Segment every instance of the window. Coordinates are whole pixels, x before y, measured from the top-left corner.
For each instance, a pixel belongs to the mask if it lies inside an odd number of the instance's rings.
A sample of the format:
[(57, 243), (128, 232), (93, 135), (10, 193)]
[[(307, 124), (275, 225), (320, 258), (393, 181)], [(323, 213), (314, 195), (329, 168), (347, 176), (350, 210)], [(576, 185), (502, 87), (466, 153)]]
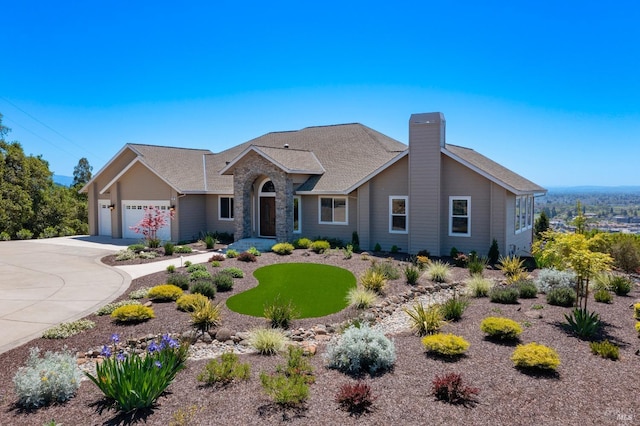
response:
[(296, 233), (301, 233), (301, 197), (297, 196), (294, 196), (293, 203), (293, 213), (294, 217), (293, 220), (293, 232)]
[(515, 233), (519, 233), (523, 231), (531, 229), (533, 225), (533, 195), (527, 195), (525, 196), (517, 196), (515, 203), (515, 215), (514, 219), (515, 223)]
[(471, 236), (470, 224), (471, 226), (470, 217), (470, 209), (471, 197), (467, 196), (451, 196), (449, 199), (449, 236)]
[(233, 220), (234, 216), (234, 198), (227, 196), (220, 196), (219, 199), (219, 220)]
[(319, 223), (324, 224), (347, 224), (348, 211), (347, 198), (345, 197), (320, 197), (319, 206)]
[(408, 233), (408, 196), (389, 196), (389, 233)]

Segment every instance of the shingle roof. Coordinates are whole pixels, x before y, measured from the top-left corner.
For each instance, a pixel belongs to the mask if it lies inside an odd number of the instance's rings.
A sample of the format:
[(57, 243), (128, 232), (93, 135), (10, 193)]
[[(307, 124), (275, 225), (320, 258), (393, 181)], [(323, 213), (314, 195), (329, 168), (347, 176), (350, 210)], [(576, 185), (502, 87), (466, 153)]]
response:
[(326, 171), (319, 162), (314, 153), (310, 151), (285, 148), (279, 148), (256, 146), (252, 145), (241, 154), (232, 162), (224, 168), (224, 174), (232, 174), (229, 169), (232, 169), (235, 162), (251, 151), (255, 152), (267, 159), (287, 173), (312, 174), (322, 174)]
[(443, 153), (447, 154), (457, 160), (460, 159), (464, 163), (484, 173), (506, 188), (517, 193), (543, 193), (547, 190), (501, 165), (471, 149), (454, 145), (446, 144)]

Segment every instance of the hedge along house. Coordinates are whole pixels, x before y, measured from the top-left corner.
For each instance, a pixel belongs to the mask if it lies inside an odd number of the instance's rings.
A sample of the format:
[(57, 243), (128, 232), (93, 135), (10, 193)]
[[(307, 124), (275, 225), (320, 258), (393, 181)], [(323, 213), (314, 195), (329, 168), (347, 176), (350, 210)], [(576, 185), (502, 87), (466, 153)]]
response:
[(534, 196), (546, 193), (545, 189), (470, 149), (445, 143), (445, 117), (440, 113), (412, 114), (409, 123), (409, 146), (360, 124), (311, 127), (296, 131), (270, 133), (216, 154), (206, 150), (127, 144), (81, 189), (89, 195), (89, 225), (91, 235), (109, 235), (115, 238), (137, 238), (129, 228), (139, 221), (146, 206), (154, 205), (162, 209), (174, 209), (175, 217), (160, 238), (176, 241), (195, 239), (204, 232), (230, 232), (238, 240), (249, 237), (288, 241), (304, 236), (314, 238), (319, 236), (351, 241), (353, 233), (357, 231), (362, 249), (370, 249), (379, 243), (384, 251), (396, 246), (400, 251), (412, 253), (427, 249), (432, 255), (447, 255), (452, 248), (486, 254), (493, 239), (497, 240), (501, 253), (528, 254), (532, 239)]

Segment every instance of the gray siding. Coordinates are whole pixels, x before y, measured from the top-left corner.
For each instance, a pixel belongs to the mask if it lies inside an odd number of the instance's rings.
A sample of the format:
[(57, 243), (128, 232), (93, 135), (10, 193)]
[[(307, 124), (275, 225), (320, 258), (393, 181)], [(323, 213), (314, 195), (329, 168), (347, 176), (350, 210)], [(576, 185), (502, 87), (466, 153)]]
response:
[[(206, 230), (209, 232), (225, 232), (233, 235), (235, 231), (235, 221), (219, 220), (219, 214), (218, 210), (219, 206), (219, 195), (207, 195), (205, 199), (206, 219)], [(232, 194), (227, 195), (232, 197)]]
[(371, 186), (369, 182), (366, 182), (358, 188), (357, 192), (358, 196), (358, 221), (357, 230), (361, 248), (364, 249), (370, 247), (371, 235), (371, 199)]
[(179, 229), (178, 240), (194, 240), (199, 238), (201, 232), (206, 231), (205, 204), (205, 195), (187, 195), (180, 198), (176, 213), (175, 221), (179, 224)]
[(507, 217), (506, 214), (506, 210), (507, 190), (494, 183), (491, 183), (491, 214), (490, 219), (491, 239), (495, 238), (498, 244), (498, 248), (501, 254), (507, 253), (506, 228)]
[[(338, 238), (346, 243), (351, 241), (353, 232), (358, 230), (357, 220), (358, 218), (358, 202), (357, 191), (353, 191), (347, 196), (348, 202), (348, 225), (343, 225), (319, 224), (318, 215), (318, 206), (320, 197), (331, 197), (334, 195), (325, 195), (319, 196), (315, 195), (301, 196), (302, 208), (302, 234), (295, 234), (295, 238), (305, 237), (310, 238), (321, 237)], [(341, 197), (344, 195), (335, 195), (335, 197)]]

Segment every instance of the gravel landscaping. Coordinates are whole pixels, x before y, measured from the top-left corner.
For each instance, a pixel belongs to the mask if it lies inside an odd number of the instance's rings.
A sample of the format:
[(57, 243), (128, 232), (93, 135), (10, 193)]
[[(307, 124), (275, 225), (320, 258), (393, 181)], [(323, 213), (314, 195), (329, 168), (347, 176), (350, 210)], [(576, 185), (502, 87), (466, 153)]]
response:
[[(121, 414), (108, 406), (98, 388), (87, 380), (83, 381), (76, 395), (65, 403), (28, 410), (18, 407), (12, 380), (18, 368), (24, 364), (31, 347), (39, 347), (43, 351), (61, 349), (65, 346), (80, 354), (99, 349), (116, 332), (123, 341), (166, 333), (179, 336), (190, 331), (189, 314), (176, 310), (175, 303), (153, 303), (156, 318), (140, 324), (124, 326), (114, 324), (108, 316), (87, 316), (97, 327), (63, 340), (38, 339), (0, 355), (0, 425), (42, 425), (54, 419), (57, 424), (84, 425), (147, 424), (152, 425), (262, 425), (266, 424), (319, 425), (385, 424), (410, 425), (436, 424), (449, 425), (631, 425), (640, 423), (640, 413), (636, 410), (639, 386), (636, 372), (640, 364), (640, 339), (635, 331), (632, 304), (640, 298), (637, 281), (627, 297), (616, 296), (610, 305), (589, 301), (589, 308), (598, 312), (605, 325), (598, 338), (606, 338), (620, 346), (620, 360), (611, 361), (592, 354), (588, 343), (569, 334), (561, 325), (570, 309), (548, 305), (543, 294), (533, 299), (520, 299), (517, 305), (492, 304), (487, 298), (473, 299), (460, 320), (446, 324), (441, 331), (462, 336), (471, 344), (465, 356), (453, 362), (426, 356), (420, 340), (407, 329), (406, 314), (397, 308), (411, 295), (426, 301), (447, 297), (454, 291), (450, 285), (440, 286), (422, 277), (414, 291), (402, 278), (389, 282), (383, 303), (368, 315), (377, 320), (395, 344), (397, 359), (393, 370), (373, 377), (364, 377), (377, 397), (371, 412), (355, 417), (341, 410), (334, 399), (340, 385), (355, 380), (336, 370), (326, 368), (326, 361), (323, 357), (329, 333), (339, 328), (339, 324), (355, 316), (357, 312), (353, 307), (325, 317), (293, 321), (292, 330), (305, 329), (298, 334), (318, 348), (310, 360), (315, 370), (315, 381), (310, 388), (310, 397), (302, 407), (281, 409), (263, 393), (259, 378), (260, 371), (274, 372), (276, 364), (283, 364), (283, 356), (261, 356), (230, 342), (227, 348), (235, 347), (241, 353), (239, 361), (251, 364), (251, 379), (221, 387), (205, 387), (196, 378), (207, 363), (207, 359), (191, 359), (152, 409), (132, 414)], [(234, 279), (233, 291), (216, 293), (215, 302), (222, 305), (222, 326), (232, 335), (266, 324), (266, 320), (232, 312), (223, 305), (226, 298), (258, 285), (252, 273), (259, 267), (275, 263), (309, 262), (340, 266), (359, 276), (372, 264), (357, 254), (348, 260), (338, 251), (323, 255), (296, 249), (289, 257), (264, 252), (253, 264), (230, 259), (221, 262), (221, 267), (234, 266), (244, 270), (244, 278)], [(522, 325), (521, 343), (537, 342), (554, 348), (562, 360), (556, 374), (528, 374), (515, 368), (510, 358), (516, 344), (498, 343), (485, 339), (479, 323), (488, 316), (501, 316), (513, 319)], [(431, 384), (435, 376), (451, 372), (460, 373), (466, 383), (479, 389), (476, 404), (454, 405), (435, 400), (431, 393)], [(134, 280), (122, 299), (131, 291), (164, 283), (168, 272), (160, 272)], [(460, 283), (469, 276), (467, 269), (453, 268), (451, 283)], [(222, 347), (223, 342), (195, 344), (206, 353)], [(496, 270), (485, 270), (485, 277), (501, 279), (502, 273)], [(540, 304), (543, 309), (531, 309)]]

